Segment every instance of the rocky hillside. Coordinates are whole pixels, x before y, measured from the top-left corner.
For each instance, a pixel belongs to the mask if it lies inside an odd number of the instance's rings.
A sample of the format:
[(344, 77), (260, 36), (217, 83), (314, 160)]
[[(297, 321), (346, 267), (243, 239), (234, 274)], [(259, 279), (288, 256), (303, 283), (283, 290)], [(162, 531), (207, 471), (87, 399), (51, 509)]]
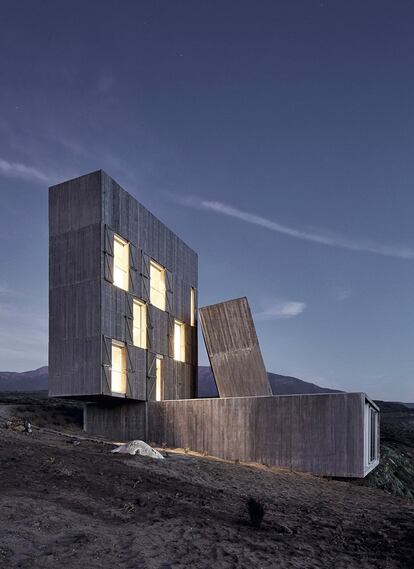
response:
[[(66, 567), (73, 569), (175, 569), (187, 567), (194, 569), (248, 569), (252, 568), (309, 569), (407, 569), (414, 566), (414, 504), (408, 499), (391, 495), (392, 487), (384, 488), (387, 492), (344, 481), (330, 480), (277, 468), (226, 462), (189, 453), (160, 449), (166, 460), (110, 453), (114, 446), (101, 439), (88, 440), (82, 431), (81, 404), (50, 399), (38, 392), (35, 396), (17, 393), (0, 396), (0, 567), (27, 569)], [(407, 427), (396, 409), (389, 417), (390, 436), (398, 437)], [(33, 426), (32, 433), (25, 432), (24, 421), (30, 421)]]
[(381, 456), (380, 464), (362, 483), (366, 485), (382, 489), (389, 493), (414, 500), (414, 410), (401, 403), (397, 403), (377, 401), (381, 412), (380, 420), (381, 428)]

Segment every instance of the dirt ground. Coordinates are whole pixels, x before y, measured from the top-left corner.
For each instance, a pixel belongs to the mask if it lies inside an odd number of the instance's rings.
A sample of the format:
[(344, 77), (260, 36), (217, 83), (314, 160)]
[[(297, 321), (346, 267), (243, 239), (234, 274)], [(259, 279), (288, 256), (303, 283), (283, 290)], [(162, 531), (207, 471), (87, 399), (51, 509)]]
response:
[[(166, 460), (160, 461), (138, 456), (111, 454), (112, 445), (81, 439), (79, 406), (19, 395), (20, 399), (11, 397), (0, 398), (0, 568), (135, 568), (162, 569), (183, 567), (202, 568), (359, 568), (414, 568), (414, 503), (408, 499), (392, 496), (378, 489), (271, 468), (229, 463), (208, 458), (166, 451)], [(251, 525), (246, 504), (251, 496), (264, 505), (265, 513), (260, 530)], [(72, 435), (66, 436), (36, 429), (30, 434), (16, 430), (16, 417), (28, 418), (37, 426), (61, 430)], [(5, 427), (7, 418), (13, 418), (12, 426)]]

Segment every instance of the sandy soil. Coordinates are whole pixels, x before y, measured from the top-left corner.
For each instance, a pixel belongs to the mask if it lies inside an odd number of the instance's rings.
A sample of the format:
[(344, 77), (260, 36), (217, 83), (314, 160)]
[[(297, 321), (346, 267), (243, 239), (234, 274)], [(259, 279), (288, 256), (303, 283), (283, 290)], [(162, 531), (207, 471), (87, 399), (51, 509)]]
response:
[[(167, 452), (167, 460), (159, 461), (110, 453), (111, 445), (81, 439), (78, 407), (52, 406), (35, 399), (18, 406), (0, 406), (0, 414), (4, 417), (24, 416), (44, 426), (65, 429), (72, 437), (36, 430), (30, 435), (5, 426), (5, 420), (0, 421), (0, 567), (9, 568), (128, 568), (286, 568), (414, 568), (414, 504), (408, 500), (391, 496), (377, 489), (264, 467), (233, 464), (207, 458)], [(266, 512), (261, 528), (256, 530), (250, 523), (246, 503), (251, 496), (263, 504)]]

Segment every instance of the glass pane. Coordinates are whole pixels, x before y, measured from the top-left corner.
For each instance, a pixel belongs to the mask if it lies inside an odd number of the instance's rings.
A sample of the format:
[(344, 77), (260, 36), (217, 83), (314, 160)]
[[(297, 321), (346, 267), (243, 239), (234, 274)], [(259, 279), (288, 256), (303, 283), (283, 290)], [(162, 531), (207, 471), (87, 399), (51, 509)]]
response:
[(185, 329), (184, 325), (182, 325), (180, 326), (181, 330), (180, 339), (181, 340), (180, 349), (180, 361), (185, 362)]
[(121, 268), (114, 265), (114, 282), (115, 286), (119, 287), (125, 290), (129, 289), (128, 288), (128, 273)]
[(165, 310), (166, 297), (165, 274), (165, 270), (154, 262), (150, 262), (150, 300), (152, 304), (162, 310)]
[(137, 301), (134, 301), (133, 310), (133, 341), (134, 345), (146, 349), (146, 305), (141, 303)]
[(162, 362), (161, 358), (157, 357), (156, 360), (156, 401), (161, 401), (162, 397)]
[(125, 290), (128, 290), (128, 282), (129, 260), (128, 243), (123, 240), (116, 235), (114, 238), (114, 284), (119, 287)]
[(180, 361), (181, 336), (181, 326), (179, 323), (175, 322), (174, 327), (174, 359)]
[(112, 369), (118, 372), (122, 372), (122, 348), (117, 346), (112, 345)]
[(117, 393), (126, 393), (126, 380), (125, 359), (125, 355), (124, 351), (125, 349), (119, 346), (112, 345), (112, 360), (111, 383), (111, 391)]
[(191, 288), (190, 299), (190, 316), (191, 320), (190, 322), (191, 326), (195, 326), (195, 292), (194, 288)]

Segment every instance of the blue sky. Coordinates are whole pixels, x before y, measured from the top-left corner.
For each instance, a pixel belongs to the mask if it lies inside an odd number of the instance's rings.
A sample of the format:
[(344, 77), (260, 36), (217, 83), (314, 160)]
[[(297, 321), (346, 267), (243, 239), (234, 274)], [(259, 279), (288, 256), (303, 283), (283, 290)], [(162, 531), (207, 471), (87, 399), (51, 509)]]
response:
[[(411, 2), (353, 1), (225, 1), (25, 2), (3, 1), (0, 35), (0, 369), (22, 371), (47, 363), (47, 186), (102, 167), (199, 252), (199, 300), (202, 305), (246, 295), (251, 303), (267, 369), (347, 390), (364, 390), (376, 398), (414, 400), (414, 182), (414, 7)], [(207, 363), (203, 349), (200, 363)]]

